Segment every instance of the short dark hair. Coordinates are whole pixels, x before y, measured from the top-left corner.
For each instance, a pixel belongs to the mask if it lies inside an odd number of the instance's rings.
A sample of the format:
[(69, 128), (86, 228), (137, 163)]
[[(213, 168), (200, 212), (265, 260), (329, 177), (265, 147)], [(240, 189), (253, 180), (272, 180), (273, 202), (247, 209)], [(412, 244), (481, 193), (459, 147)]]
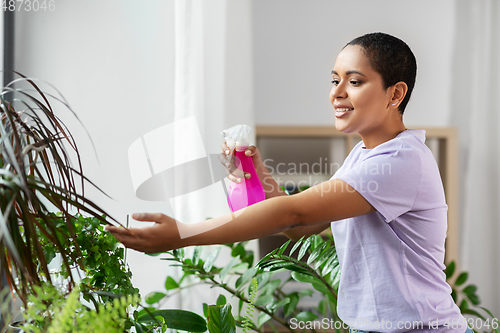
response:
[(407, 83), (408, 90), (403, 100), (400, 104), (399, 110), (402, 115), (410, 98), (410, 97), (415, 84), (417, 69), (416, 59), (413, 53), (407, 44), (401, 40), (388, 34), (378, 32), (363, 35), (354, 39), (345, 45), (344, 48), (350, 45), (359, 45), (364, 51), (370, 62), (372, 68), (382, 76), (384, 87), (386, 89), (401, 81)]

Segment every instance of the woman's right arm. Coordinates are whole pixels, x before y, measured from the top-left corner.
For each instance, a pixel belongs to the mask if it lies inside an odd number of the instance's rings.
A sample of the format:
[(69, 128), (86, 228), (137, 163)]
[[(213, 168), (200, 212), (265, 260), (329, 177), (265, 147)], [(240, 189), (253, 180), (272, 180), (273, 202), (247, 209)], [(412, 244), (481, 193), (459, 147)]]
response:
[[(263, 186), (266, 195), (266, 199), (282, 196), (287, 196), (286, 192), (281, 189), (266, 167), (262, 159), (259, 149), (254, 146), (250, 146), (245, 154), (252, 157), (259, 179)], [(315, 225), (295, 227), (283, 232), (288, 238), (294, 241), (298, 240), (303, 236), (307, 237), (311, 235), (320, 233), (329, 227), (329, 225), (319, 224), (321, 225)], [(225, 152), (227, 148), (224, 143), (222, 148)], [(234, 176), (233, 179), (229, 178), (230, 180), (234, 181)]]

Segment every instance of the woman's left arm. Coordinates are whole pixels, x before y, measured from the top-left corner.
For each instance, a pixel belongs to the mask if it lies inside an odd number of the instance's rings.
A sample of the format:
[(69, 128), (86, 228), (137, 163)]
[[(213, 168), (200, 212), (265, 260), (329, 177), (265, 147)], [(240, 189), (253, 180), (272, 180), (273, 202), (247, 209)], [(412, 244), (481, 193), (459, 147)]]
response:
[(155, 253), (195, 245), (223, 244), (254, 239), (285, 231), (298, 226), (305, 227), (362, 215), (376, 211), (355, 189), (341, 180), (335, 179), (317, 185), (296, 195), (275, 197), (250, 206), (237, 212), (191, 225), (183, 224), (163, 214), (157, 213), (142, 213), (131, 216), (136, 220), (143, 221), (156, 222), (152, 227), (126, 229), (108, 225), (107, 230), (127, 247), (146, 253)]

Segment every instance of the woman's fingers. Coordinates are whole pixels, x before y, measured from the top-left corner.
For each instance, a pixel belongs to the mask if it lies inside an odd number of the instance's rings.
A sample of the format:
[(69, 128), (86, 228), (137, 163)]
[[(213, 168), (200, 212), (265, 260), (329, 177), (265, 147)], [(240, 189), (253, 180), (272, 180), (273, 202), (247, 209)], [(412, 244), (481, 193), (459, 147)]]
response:
[(226, 177), (231, 181), (237, 183), (241, 183), (243, 178), (249, 179), (251, 175), (243, 171), (235, 165), (239, 164), (239, 160), (235, 162), (236, 157), (231, 152), (225, 143), (221, 145), (222, 152), (219, 156), (219, 161), (225, 168), (226, 173)]
[(127, 228), (111, 226), (106, 226), (106, 230), (113, 234), (117, 240), (121, 242), (125, 247), (134, 249), (141, 252), (152, 253), (163, 252), (175, 248), (181, 247), (179, 232), (177, 228), (176, 220), (164, 214), (158, 213), (135, 213), (131, 216), (137, 221), (150, 222), (156, 222), (152, 226), (141, 228)]
[(105, 225), (105, 230), (113, 234), (114, 235), (133, 235), (133, 233), (130, 229), (119, 226), (121, 227), (118, 227), (109, 225)]
[(146, 222), (165, 223), (166, 221), (169, 217), (161, 213), (133, 213), (132, 216), (133, 219), (139, 221)]
[(246, 157), (247, 156), (249, 156), (253, 157), (257, 152), (257, 147), (253, 145), (249, 146), (245, 152)]
[(224, 154), (229, 155), (230, 155), (231, 151), (231, 149), (227, 146), (226, 142), (225, 142), (221, 144), (221, 149)]

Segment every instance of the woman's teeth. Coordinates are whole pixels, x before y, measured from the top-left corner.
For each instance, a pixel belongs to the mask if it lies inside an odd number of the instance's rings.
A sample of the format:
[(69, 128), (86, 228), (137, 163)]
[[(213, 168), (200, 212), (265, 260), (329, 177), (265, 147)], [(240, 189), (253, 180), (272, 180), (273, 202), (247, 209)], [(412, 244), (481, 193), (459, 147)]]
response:
[(336, 111), (343, 112), (345, 112), (353, 110), (353, 108), (337, 108)]

